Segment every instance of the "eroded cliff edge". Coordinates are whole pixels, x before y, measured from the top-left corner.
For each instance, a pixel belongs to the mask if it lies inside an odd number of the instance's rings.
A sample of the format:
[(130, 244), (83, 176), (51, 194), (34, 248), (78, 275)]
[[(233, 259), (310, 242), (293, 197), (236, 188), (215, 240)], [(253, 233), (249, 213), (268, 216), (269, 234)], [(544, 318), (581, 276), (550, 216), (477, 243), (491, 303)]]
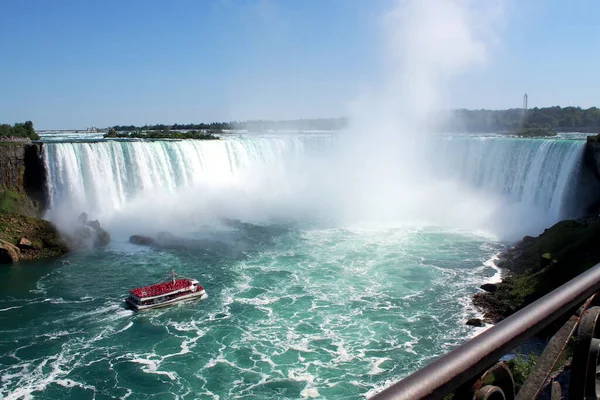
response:
[(51, 223), (40, 218), (48, 204), (48, 195), (46, 189), (47, 176), (43, 158), (43, 144), (39, 143), (10, 142), (0, 141), (0, 263), (10, 263), (25, 260), (31, 260), (46, 257), (59, 256), (66, 253), (68, 249), (57, 230)]
[(0, 212), (17, 213), (30, 216), (39, 217), (48, 205), (48, 195), (46, 189), (47, 176), (43, 158), (43, 144), (36, 143), (0, 142)]

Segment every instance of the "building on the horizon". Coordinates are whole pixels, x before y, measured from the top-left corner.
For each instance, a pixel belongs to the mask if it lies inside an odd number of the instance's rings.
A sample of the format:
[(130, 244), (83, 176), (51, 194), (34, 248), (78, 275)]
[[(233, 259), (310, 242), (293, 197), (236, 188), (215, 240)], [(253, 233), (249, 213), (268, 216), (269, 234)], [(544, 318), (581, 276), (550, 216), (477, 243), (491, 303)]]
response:
[(526, 110), (527, 110), (528, 106), (528, 96), (526, 92), (523, 97), (523, 109)]

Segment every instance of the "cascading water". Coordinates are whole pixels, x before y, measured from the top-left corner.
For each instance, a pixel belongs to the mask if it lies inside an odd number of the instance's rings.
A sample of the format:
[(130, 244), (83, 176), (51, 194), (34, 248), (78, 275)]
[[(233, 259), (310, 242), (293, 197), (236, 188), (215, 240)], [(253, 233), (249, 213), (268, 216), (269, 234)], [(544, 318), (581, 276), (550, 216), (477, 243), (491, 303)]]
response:
[(432, 171), (442, 179), (455, 179), (492, 194), (503, 198), (503, 212), (519, 211), (521, 216), (528, 220), (532, 234), (553, 224), (559, 220), (577, 216), (580, 207), (577, 192), (585, 142), (580, 140), (496, 138), (484, 137), (460, 137), (438, 139), (434, 146), (439, 155), (430, 165)]
[(303, 152), (303, 143), (299, 138), (257, 138), (246, 140), (236, 138), (216, 141), (155, 141), (151, 142), (109, 141), (93, 143), (48, 143), (45, 147), (45, 160), (49, 176), (48, 184), (51, 211), (62, 206), (75, 211), (79, 210), (101, 215), (122, 208), (129, 201), (141, 196), (159, 196), (163, 194), (172, 194), (179, 189), (200, 186), (210, 188), (237, 185), (251, 185), (252, 174), (259, 174), (266, 169), (284, 172), (286, 162)]
[[(164, 195), (172, 200), (185, 191), (200, 188), (192, 193), (195, 200), (235, 188), (245, 196), (261, 195), (267, 209), (277, 208), (273, 201), (288, 202), (305, 200), (314, 207), (328, 207), (327, 211), (331, 216), (357, 198), (356, 193), (384, 197), (371, 187), (362, 187), (363, 183), (352, 178), (353, 171), (340, 171), (334, 146), (345, 139), (341, 133), (332, 146), (327, 136), (307, 137), (288, 134), (268, 137), (238, 137), (217, 141), (183, 141), (71, 143), (48, 143), (45, 147), (45, 158), (49, 175), (50, 219), (55, 218), (61, 207), (73, 213), (84, 211), (109, 219), (112, 213), (126, 209), (128, 203), (143, 198), (156, 200)], [(459, 203), (475, 192), (485, 193), (480, 202), (494, 202), (496, 209), (494, 217), (513, 215), (516, 220), (526, 216), (530, 221), (528, 233), (533, 233), (563, 218), (573, 216), (576, 211), (575, 196), (578, 173), (584, 145), (583, 141), (572, 140), (465, 137), (444, 137), (424, 142), (422, 164), (412, 169), (421, 171), (418, 177), (420, 187), (427, 187), (429, 182), (457, 182), (472, 192), (454, 195), (451, 200)], [(351, 183), (346, 193), (343, 188), (332, 195), (333, 180), (341, 175)], [(411, 207), (409, 212), (396, 214), (389, 218), (420, 219), (423, 209)], [(401, 196), (405, 200), (414, 197), (419, 203), (418, 188), (409, 185), (409, 190), (403, 190)], [(321, 152), (318, 167), (311, 165), (309, 154), (321, 145)], [(426, 194), (429, 197), (446, 196), (449, 189), (445, 187)], [(441, 224), (434, 216), (426, 215), (428, 224)], [(433, 205), (438, 208), (445, 207), (443, 199), (434, 199)], [(396, 180), (386, 179), (384, 185), (403, 184)], [(368, 198), (361, 208), (371, 208)], [(443, 213), (453, 213), (452, 206)], [(388, 171), (389, 176), (393, 178), (396, 173)], [(337, 168), (337, 174), (329, 174)], [(190, 200), (189, 195), (181, 200)]]

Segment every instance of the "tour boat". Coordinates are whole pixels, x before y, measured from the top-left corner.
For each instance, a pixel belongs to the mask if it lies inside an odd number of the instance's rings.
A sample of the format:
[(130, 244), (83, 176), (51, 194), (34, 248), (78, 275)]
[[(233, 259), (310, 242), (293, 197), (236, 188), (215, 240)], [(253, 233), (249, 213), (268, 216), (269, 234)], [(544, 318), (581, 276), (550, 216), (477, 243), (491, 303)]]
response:
[(129, 295), (125, 301), (127, 305), (137, 311), (162, 307), (196, 299), (206, 299), (208, 296), (203, 288), (196, 279), (189, 279), (185, 278), (175, 279), (174, 273), (171, 280), (146, 286), (133, 289), (129, 291)]

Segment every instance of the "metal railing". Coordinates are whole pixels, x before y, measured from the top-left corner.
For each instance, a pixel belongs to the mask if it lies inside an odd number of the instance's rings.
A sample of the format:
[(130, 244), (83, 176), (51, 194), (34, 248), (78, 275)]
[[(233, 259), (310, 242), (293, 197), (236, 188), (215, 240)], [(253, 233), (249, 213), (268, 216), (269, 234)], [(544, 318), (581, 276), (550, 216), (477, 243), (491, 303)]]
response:
[[(472, 339), (376, 395), (372, 399), (389, 400), (443, 399), (446, 395), (454, 393), (453, 400), (472, 399), (507, 399), (528, 400), (535, 399), (549, 383), (550, 374), (557, 365), (571, 337), (575, 336), (575, 345), (568, 388), (568, 397), (561, 393), (561, 387), (557, 382), (551, 383), (551, 399), (567, 398), (580, 400), (600, 398), (596, 386), (596, 366), (600, 360), (600, 333), (600, 307), (592, 307), (595, 294), (600, 291), (600, 263), (593, 267)], [(506, 364), (498, 360), (550, 324), (568, 313), (573, 314), (551, 339), (538, 359), (532, 372), (516, 395), (512, 375)]]

